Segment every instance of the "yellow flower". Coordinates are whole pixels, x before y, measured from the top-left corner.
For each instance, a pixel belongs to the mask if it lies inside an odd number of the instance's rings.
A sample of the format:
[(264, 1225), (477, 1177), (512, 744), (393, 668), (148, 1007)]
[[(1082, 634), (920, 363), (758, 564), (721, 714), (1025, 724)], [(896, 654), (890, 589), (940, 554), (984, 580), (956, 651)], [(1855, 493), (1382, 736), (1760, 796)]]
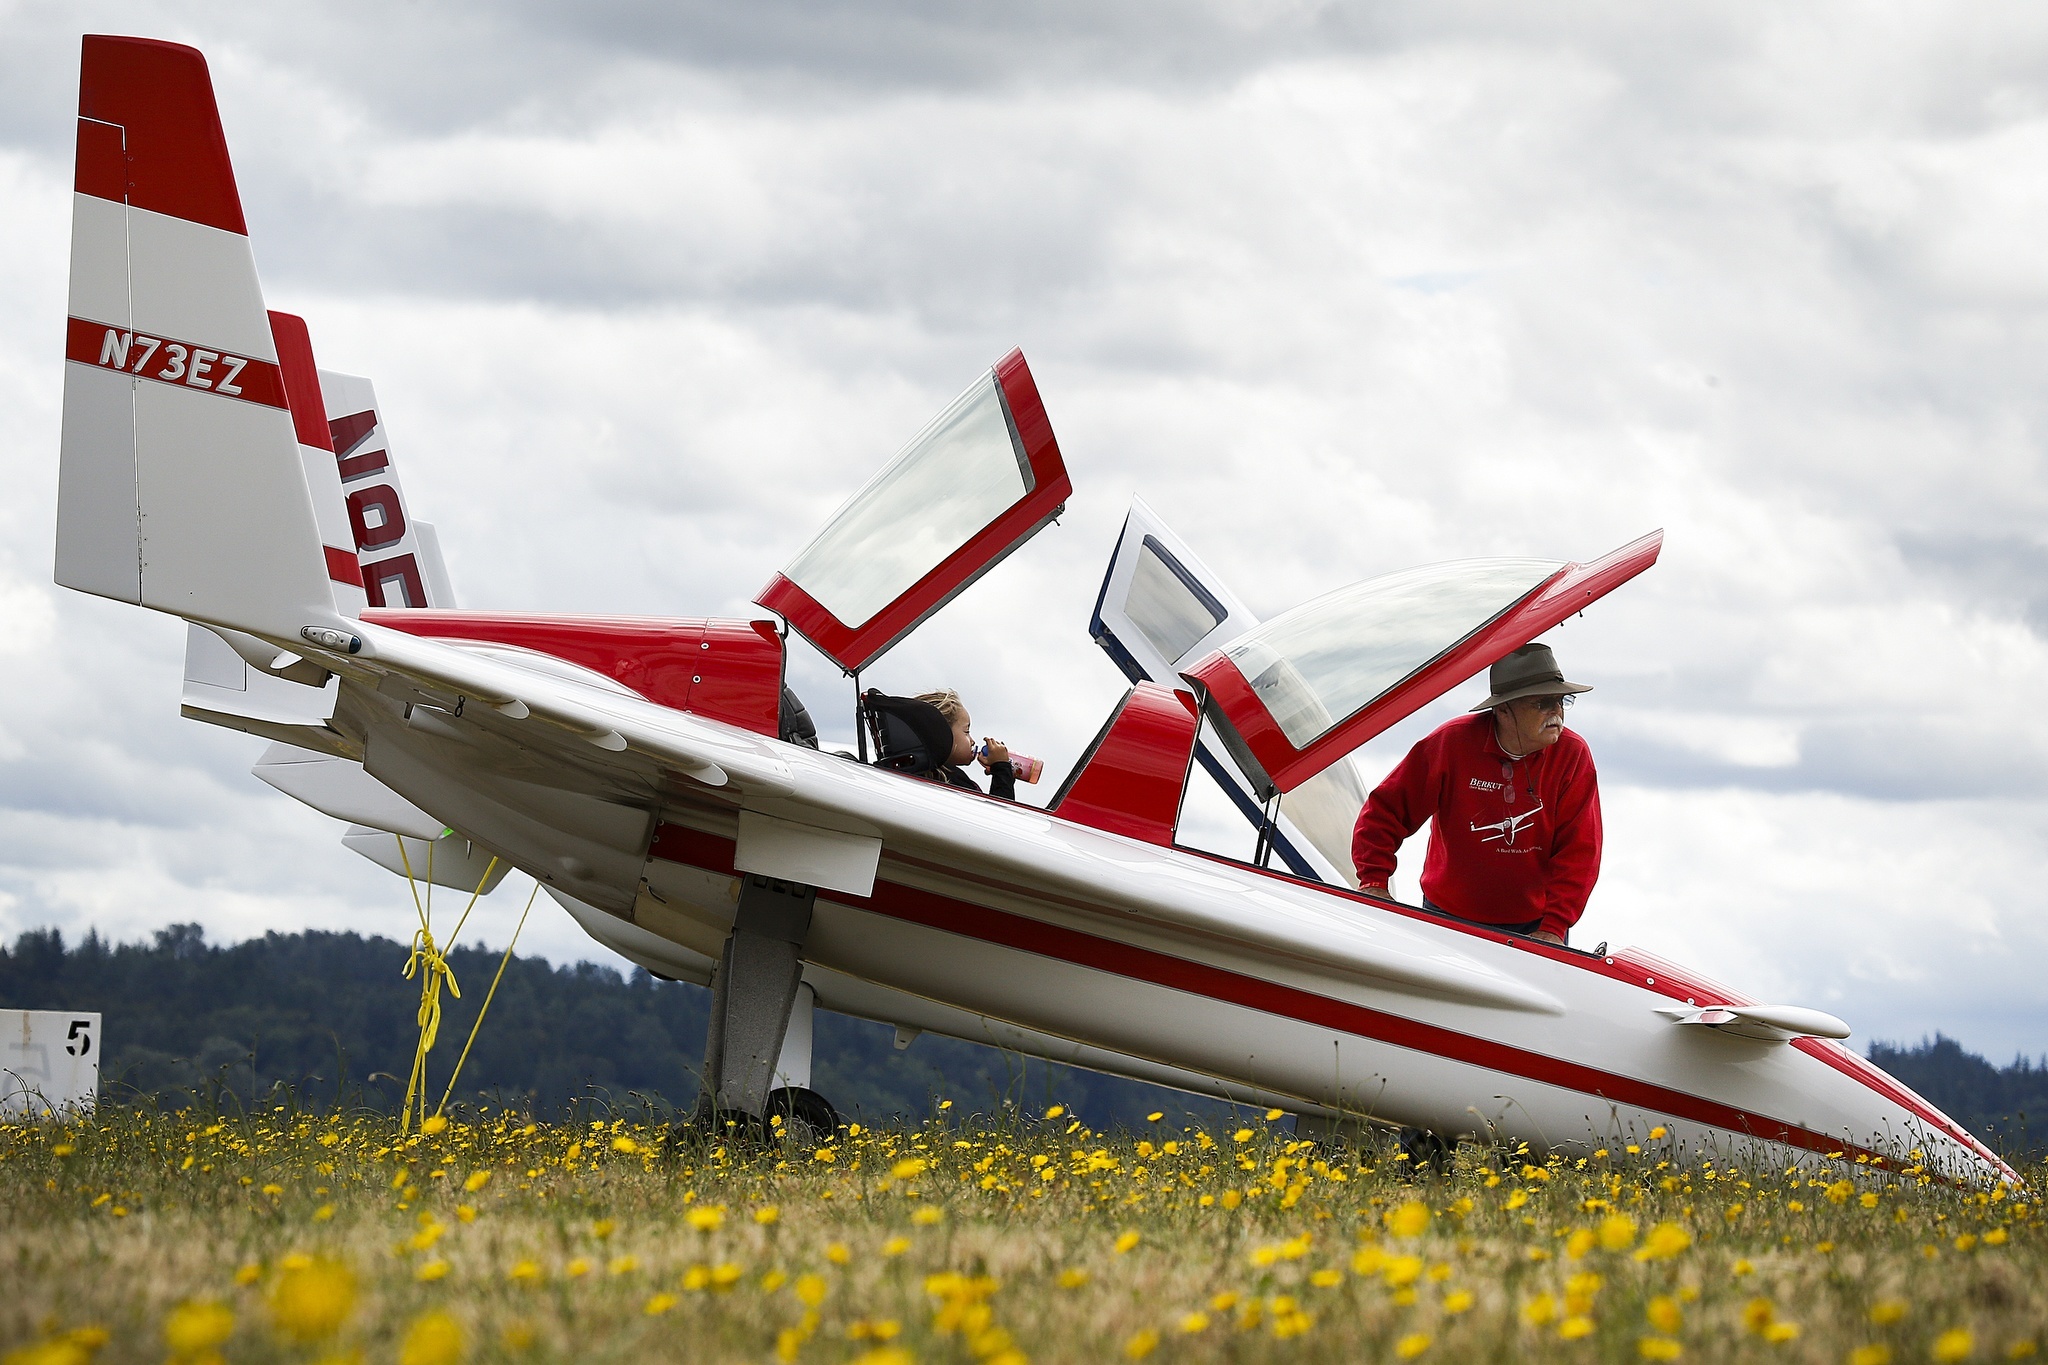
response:
[(1737, 1259), (1731, 1268), (1732, 1273), (1739, 1277), (1754, 1273), (1754, 1266), (1747, 1258)]
[(611, 1143), (612, 1150), (623, 1154), (632, 1154), (638, 1152), (640, 1146), (633, 1138), (622, 1135), (614, 1138)]
[(1383, 1280), (1390, 1287), (1399, 1289), (1412, 1285), (1419, 1279), (1423, 1268), (1423, 1263), (1420, 1257), (1410, 1255), (1390, 1258), (1385, 1261), (1381, 1272)]
[(525, 1284), (538, 1283), (543, 1277), (543, 1270), (536, 1260), (524, 1259), (515, 1264), (508, 1273), (509, 1278), (515, 1282)]
[(1114, 1253), (1121, 1256), (1139, 1245), (1142, 1235), (1136, 1231), (1132, 1230), (1124, 1232), (1118, 1236), (1114, 1245)]
[(1163, 1117), (1163, 1111), (1156, 1111), (1147, 1115), (1148, 1122), (1159, 1122)]
[(419, 1130), (422, 1135), (431, 1136), (438, 1134), (446, 1130), (449, 1125), (448, 1119), (442, 1115), (436, 1114), (423, 1121)]
[(194, 1356), (211, 1351), (228, 1340), (234, 1329), (234, 1314), (225, 1304), (211, 1300), (185, 1302), (174, 1310), (166, 1320), (162, 1334), (165, 1343), (175, 1355)]
[(270, 1312), (278, 1332), (298, 1342), (313, 1342), (331, 1335), (339, 1329), (354, 1306), (356, 1295), (355, 1277), (348, 1267), (329, 1258), (288, 1258), (270, 1294)]
[(833, 1264), (843, 1266), (850, 1262), (850, 1249), (842, 1242), (833, 1242), (828, 1244), (825, 1250), (825, 1254), (828, 1261)]
[(1636, 1260), (1643, 1261), (1668, 1259), (1678, 1256), (1692, 1245), (1691, 1235), (1676, 1223), (1667, 1221), (1656, 1224), (1645, 1237), (1642, 1245), (1633, 1253)]
[(884, 1257), (893, 1257), (901, 1254), (909, 1249), (910, 1243), (907, 1238), (900, 1236), (895, 1236), (886, 1240), (883, 1244), (881, 1250)]
[(1666, 1337), (1646, 1336), (1638, 1339), (1637, 1348), (1640, 1357), (1647, 1360), (1668, 1361), (1679, 1359), (1683, 1353), (1680, 1343)]
[(1797, 1324), (1779, 1321), (1773, 1322), (1761, 1332), (1765, 1340), (1774, 1344), (1783, 1344), (1796, 1339), (1800, 1334), (1801, 1330)]
[(1135, 1360), (1142, 1359), (1151, 1354), (1159, 1343), (1159, 1334), (1154, 1330), (1148, 1328), (1137, 1332), (1124, 1343), (1123, 1352), (1126, 1357)]
[(312, 1216), (313, 1220), (317, 1222), (323, 1222), (331, 1220), (336, 1211), (336, 1206), (330, 1202), (317, 1207)]
[(522, 1354), (533, 1346), (537, 1336), (537, 1332), (531, 1323), (521, 1320), (507, 1325), (500, 1334), (500, 1341), (508, 1351), (514, 1354)]
[(456, 1213), (457, 1219), (465, 1224), (473, 1223), (477, 1216), (478, 1211), (473, 1205), (457, 1205)]
[(779, 1221), (780, 1213), (779, 1208), (774, 1205), (765, 1205), (754, 1210), (752, 1215), (754, 1223), (764, 1226), (773, 1225)]
[(1648, 1135), (1651, 1140), (1660, 1140), (1667, 1136), (1667, 1132), (1666, 1128), (1660, 1125), (1651, 1129)]
[(1882, 1300), (1872, 1305), (1868, 1316), (1874, 1324), (1882, 1326), (1890, 1325), (1898, 1322), (1906, 1316), (1909, 1305), (1902, 1300)]
[(284, 1191), (281, 1185), (270, 1183), (261, 1187), (260, 1193), (267, 1196), (276, 1197), (281, 1196)]
[(1524, 1323), (1532, 1327), (1540, 1328), (1548, 1324), (1556, 1318), (1558, 1306), (1553, 1296), (1548, 1293), (1542, 1293), (1525, 1303), (1520, 1310), (1520, 1315)]
[(1955, 1249), (1960, 1252), (1966, 1252), (1972, 1250), (1977, 1242), (1976, 1235), (1965, 1233), (1957, 1236), (1953, 1243)]
[(822, 1277), (814, 1273), (808, 1273), (797, 1277), (792, 1290), (796, 1296), (806, 1307), (815, 1309), (823, 1300), (827, 1292), (827, 1284)]
[(492, 1177), (492, 1171), (485, 1169), (479, 1169), (471, 1173), (465, 1180), (463, 1186), (464, 1190), (469, 1193), (478, 1192), (488, 1184)]
[(1060, 1287), (1066, 1289), (1076, 1289), (1088, 1283), (1091, 1274), (1086, 1270), (1078, 1268), (1068, 1268), (1060, 1272), (1057, 1281)]
[(1575, 1315), (1564, 1320), (1559, 1327), (1559, 1337), (1566, 1340), (1576, 1340), (1592, 1334), (1596, 1327), (1591, 1318), (1583, 1315)]
[(931, 1226), (943, 1221), (944, 1215), (943, 1210), (936, 1206), (930, 1205), (924, 1205), (915, 1210), (911, 1216), (911, 1221), (915, 1224), (921, 1226)]
[(586, 1258), (578, 1257), (570, 1261), (565, 1268), (565, 1274), (571, 1278), (580, 1278), (590, 1273), (592, 1265)]
[(889, 1346), (868, 1351), (854, 1359), (851, 1365), (914, 1365), (914, 1357), (901, 1347)]
[(1622, 1214), (1612, 1214), (1603, 1220), (1599, 1229), (1599, 1241), (1603, 1250), (1613, 1252), (1625, 1251), (1635, 1242), (1636, 1226), (1632, 1218)]
[(1428, 1206), (1420, 1201), (1410, 1200), (1385, 1215), (1386, 1225), (1395, 1236), (1405, 1238), (1418, 1237), (1428, 1228), (1431, 1216)]
[(924, 1159), (914, 1158), (908, 1158), (897, 1161), (891, 1168), (890, 1177), (895, 1180), (911, 1180), (922, 1174), (928, 1168), (928, 1164)]
[(1049, 1120), (1056, 1119), (1063, 1116), (1066, 1113), (1065, 1106), (1056, 1104), (1049, 1107), (1045, 1112), (1044, 1117)]
[(1475, 1301), (1474, 1295), (1470, 1291), (1458, 1290), (1445, 1295), (1442, 1305), (1444, 1311), (1451, 1315), (1461, 1314), (1471, 1309)]
[(1267, 1121), (1276, 1121), (1283, 1117), (1284, 1113), (1282, 1109), (1276, 1107), (1268, 1110), (1265, 1116)]
[(711, 1284), (715, 1290), (724, 1291), (731, 1289), (742, 1277), (743, 1271), (738, 1265), (731, 1263), (721, 1263), (712, 1269), (710, 1274)]
[(461, 1326), (448, 1313), (435, 1311), (415, 1319), (409, 1327), (400, 1350), (400, 1365), (453, 1365), (462, 1358), (465, 1347), (465, 1338)]
[(1773, 1305), (1766, 1299), (1758, 1297), (1750, 1300), (1744, 1307), (1742, 1314), (1742, 1321), (1745, 1328), (1753, 1333), (1761, 1334), (1776, 1320)]
[(1320, 1288), (1332, 1288), (1342, 1283), (1344, 1277), (1340, 1270), (1326, 1267), (1315, 1271), (1309, 1276), (1310, 1284)]
[(2000, 1227), (1991, 1230), (1984, 1235), (1983, 1242), (1985, 1246), (2002, 1246), (2008, 1241), (2008, 1234), (2006, 1228)]
[(1972, 1353), (1975, 1344), (1973, 1335), (1967, 1328), (1954, 1328), (1938, 1336), (1932, 1345), (1932, 1357), (1939, 1362), (1952, 1362), (1964, 1360)]
[(643, 1314), (650, 1316), (659, 1316), (672, 1310), (679, 1301), (677, 1296), (671, 1293), (662, 1292), (651, 1296), (643, 1306)]
[(1666, 1295), (1659, 1295), (1652, 1298), (1646, 1308), (1646, 1318), (1656, 1330), (1668, 1336), (1676, 1336), (1682, 1328), (1684, 1318), (1683, 1311), (1675, 1299)]
[(1428, 1333), (1412, 1333), (1399, 1339), (1395, 1346), (1395, 1354), (1402, 1359), (1412, 1359), (1420, 1355), (1430, 1347), (1432, 1339)]
[(419, 1282), (431, 1283), (446, 1277), (450, 1269), (449, 1263), (442, 1259), (437, 1258), (423, 1263), (415, 1270), (415, 1277)]
[(708, 1232), (718, 1229), (724, 1221), (724, 1206), (697, 1206), (689, 1209), (686, 1214), (686, 1221), (689, 1226), (701, 1232)]
[(1529, 1197), (1527, 1190), (1522, 1188), (1517, 1188), (1510, 1193), (1505, 1203), (1505, 1208), (1509, 1210), (1516, 1210), (1526, 1206)]
[(1567, 1256), (1573, 1259), (1582, 1258), (1591, 1250), (1598, 1240), (1595, 1233), (1588, 1229), (1574, 1229), (1566, 1241), (1565, 1249)]
[(1223, 1191), (1218, 1201), (1225, 1210), (1234, 1210), (1239, 1207), (1242, 1202), (1243, 1196), (1241, 1192), (1233, 1188)]
[(1210, 1319), (1207, 1314), (1196, 1311), (1185, 1315), (1179, 1320), (1178, 1327), (1183, 1334), (1193, 1335), (1203, 1332), (1210, 1324)]
[(607, 1240), (616, 1232), (616, 1222), (608, 1217), (594, 1221), (591, 1227), (591, 1234), (600, 1241)]
[(1851, 1351), (1847, 1358), (1847, 1365), (1891, 1365), (1892, 1355), (1888, 1346), (1880, 1343), (1859, 1347)]
[(1255, 1135), (1252, 1129), (1242, 1128), (1233, 1132), (1233, 1141), (1240, 1144), (1249, 1142)]
[(239, 1266), (234, 1276), (234, 1281), (237, 1285), (244, 1286), (253, 1284), (261, 1278), (262, 1270), (260, 1264), (250, 1263)]

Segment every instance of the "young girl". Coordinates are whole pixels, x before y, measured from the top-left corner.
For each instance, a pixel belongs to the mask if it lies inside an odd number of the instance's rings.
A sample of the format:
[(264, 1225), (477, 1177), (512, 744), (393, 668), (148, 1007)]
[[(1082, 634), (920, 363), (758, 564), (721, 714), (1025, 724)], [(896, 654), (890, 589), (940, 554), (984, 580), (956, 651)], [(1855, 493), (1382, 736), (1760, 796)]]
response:
[[(916, 699), (934, 706), (953, 728), (953, 746), (947, 762), (927, 775), (931, 780), (975, 791), (982, 789), (962, 767), (977, 757), (970, 716), (956, 691), (948, 689), (918, 695)], [(1015, 800), (1015, 774), (1007, 747), (1001, 741), (985, 737), (986, 753), (981, 757), (989, 775), (989, 792), (1000, 799)]]

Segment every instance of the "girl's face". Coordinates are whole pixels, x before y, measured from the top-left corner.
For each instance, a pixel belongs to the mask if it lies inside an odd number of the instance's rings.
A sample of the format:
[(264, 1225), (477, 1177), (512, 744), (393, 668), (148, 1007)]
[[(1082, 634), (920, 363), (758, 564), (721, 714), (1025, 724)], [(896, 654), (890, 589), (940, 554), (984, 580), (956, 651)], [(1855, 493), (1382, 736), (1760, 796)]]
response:
[(963, 710), (953, 722), (953, 747), (948, 761), (956, 766), (968, 764), (974, 757), (975, 742), (971, 732), (971, 716)]

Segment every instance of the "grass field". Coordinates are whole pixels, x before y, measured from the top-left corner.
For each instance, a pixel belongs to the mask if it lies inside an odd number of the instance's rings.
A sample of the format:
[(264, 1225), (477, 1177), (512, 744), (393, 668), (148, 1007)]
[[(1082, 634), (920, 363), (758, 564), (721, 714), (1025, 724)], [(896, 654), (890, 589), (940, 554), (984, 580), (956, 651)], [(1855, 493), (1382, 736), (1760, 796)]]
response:
[(1344, 1155), (1300, 1145), (1263, 1117), (1229, 1131), (1095, 1135), (1062, 1114), (992, 1123), (944, 1107), (917, 1129), (842, 1132), (830, 1146), (763, 1152), (679, 1141), (625, 1120), (544, 1126), (494, 1112), (401, 1139), (388, 1115), (305, 1115), (282, 1108), (224, 1117), (106, 1106), (89, 1122), (0, 1125), (0, 1354), (14, 1362), (159, 1361), (755, 1360), (900, 1362), (1195, 1360), (1712, 1360), (1881, 1362), (2023, 1359), (2048, 1337), (2048, 1242), (2034, 1191), (1957, 1191), (1914, 1171), (1892, 1178), (1840, 1160), (1815, 1171), (1735, 1168), (1682, 1158), (1656, 1130), (1635, 1147), (1541, 1164), (1467, 1145), (1450, 1174), (1416, 1176), (1391, 1148)]

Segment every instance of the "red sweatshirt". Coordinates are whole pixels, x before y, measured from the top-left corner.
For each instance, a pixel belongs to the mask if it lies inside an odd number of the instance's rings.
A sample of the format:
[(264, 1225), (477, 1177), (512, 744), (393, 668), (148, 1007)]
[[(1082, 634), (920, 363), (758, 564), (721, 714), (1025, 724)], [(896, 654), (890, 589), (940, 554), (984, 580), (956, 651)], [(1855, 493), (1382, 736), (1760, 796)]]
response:
[(1554, 745), (1513, 761), (1498, 744), (1492, 712), (1454, 718), (1420, 741), (1371, 794), (1354, 829), (1353, 857), (1363, 885), (1389, 882), (1401, 843), (1431, 821), (1431, 840), (1421, 878), (1422, 893), (1432, 903), (1464, 919), (1506, 925), (1540, 921), (1539, 927), (1562, 937), (1581, 916), (1598, 875), (1603, 839), (1596, 770), (1585, 740), (1567, 729)]

